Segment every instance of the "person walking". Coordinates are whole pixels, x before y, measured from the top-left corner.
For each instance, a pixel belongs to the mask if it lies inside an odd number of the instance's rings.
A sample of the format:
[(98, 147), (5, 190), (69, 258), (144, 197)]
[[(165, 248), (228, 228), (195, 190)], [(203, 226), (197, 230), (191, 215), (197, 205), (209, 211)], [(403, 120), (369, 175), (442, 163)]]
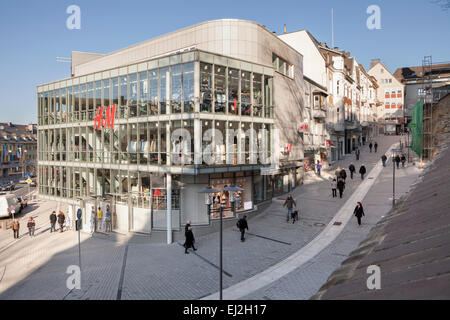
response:
[(386, 155), (383, 155), (381, 158), (383, 166), (384, 167), (386, 167), (386, 163), (387, 159)]
[(361, 179), (364, 180), (364, 176), (366, 172), (366, 169), (363, 163), (360, 168), (359, 172), (361, 175)]
[(349, 166), (350, 175), (351, 179), (353, 179), (353, 175), (356, 170), (354, 165), (353, 164), (352, 162)]
[(339, 191), (340, 198), (342, 198), (343, 192), (345, 188), (345, 183), (344, 179), (340, 178), (339, 178), (337, 182), (337, 187)]
[[(95, 207), (93, 204), (91, 211), (91, 229), (93, 225), (94, 228), (94, 231), (92, 232), (96, 232), (97, 230), (97, 214), (95, 208)], [(94, 222), (92, 225), (92, 218), (94, 221)]]
[(336, 179), (340, 178), (341, 167), (340, 169), (339, 165), (335, 171), (335, 173)]
[(289, 194), (286, 200), (283, 205), (287, 207), (287, 215), (286, 220), (288, 223), (291, 216), (292, 212), (294, 206), (296, 206), (296, 203), (291, 194)]
[(244, 242), (245, 240), (245, 229), (249, 230), (248, 229), (248, 224), (246, 218), (248, 217), (245, 215), (240, 219), (238, 220), (236, 224), (241, 233), (241, 242)]
[(59, 213), (57, 217), (58, 223), (60, 227), (60, 231), (62, 234), (64, 227), (65, 217), (63, 212), (61, 211), (59, 211)]
[(375, 140), (374, 147), (374, 152), (377, 153), (377, 151), (378, 145), (376, 141)]
[(321, 174), (322, 164), (318, 159), (317, 162), (316, 166), (317, 172), (320, 177)]
[(68, 214), (67, 213), (67, 218), (65, 219), (65, 223), (66, 231), (70, 230), (71, 229), (72, 219), (70, 215)]
[(98, 207), (97, 214), (97, 221), (98, 219), (97, 225), (98, 229), (100, 229), (102, 225), (103, 211), (102, 213), (101, 207)]
[(402, 168), (406, 167), (405, 166), (406, 158), (404, 154), (402, 154), (401, 158)]
[(373, 145), (371, 141), (369, 145), (370, 152), (371, 154), (372, 150)]
[(49, 218), (50, 220), (50, 226), (51, 224), (50, 232), (52, 233), (54, 230), (56, 233), (56, 229), (55, 227), (57, 219), (56, 213), (57, 212), (53, 211), (50, 216)]
[(35, 221), (32, 216), (28, 219), (27, 226), (27, 227), (29, 231), (29, 235), (30, 237), (33, 236), (34, 238), (35, 226)]
[(188, 249), (192, 247), (194, 251), (198, 250), (194, 247), (195, 239), (192, 231), (192, 227), (190, 226), (189, 225), (188, 229), (185, 234), (186, 239), (185, 244), (185, 254), (189, 254)]
[[(187, 233), (189, 229), (190, 226), (191, 228), (191, 222), (190, 220), (186, 222), (185, 229), (185, 238), (188, 236), (187, 235)], [(185, 244), (184, 242), (183, 246), (186, 247), (186, 239), (185, 240)]]
[(20, 224), (18, 220), (16, 219), (14, 219), (12, 223), (12, 227), (14, 238), (14, 239), (18, 239), (19, 237)]
[(347, 175), (347, 174), (344, 168), (343, 167), (340, 173), (340, 177), (344, 180), (345, 183)]
[(362, 216), (365, 216), (362, 204), (360, 203), (362, 202), (357, 202), (357, 205), (354, 210), (354, 215), (357, 217), (358, 225), (361, 225), (361, 220)]
[(105, 220), (105, 232), (112, 232), (111, 214), (111, 211), (109, 206), (106, 207)]
[(357, 162), (360, 158), (360, 152), (359, 148), (356, 148), (355, 153)]
[(96, 220), (96, 216), (95, 207), (92, 207), (90, 219), (90, 233), (93, 234), (96, 230), (97, 225)]
[(335, 197), (337, 197), (337, 183), (336, 178), (333, 178), (332, 182), (331, 180), (332, 195), (333, 199)]
[(399, 164), (401, 160), (400, 156), (398, 154), (395, 158), (396, 165), (397, 169), (399, 168)]

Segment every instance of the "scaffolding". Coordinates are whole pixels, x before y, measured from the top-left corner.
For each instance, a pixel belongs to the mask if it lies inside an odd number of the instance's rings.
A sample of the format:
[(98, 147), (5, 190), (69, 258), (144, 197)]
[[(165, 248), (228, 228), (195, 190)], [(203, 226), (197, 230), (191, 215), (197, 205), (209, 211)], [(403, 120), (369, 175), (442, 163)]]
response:
[(425, 56), (422, 62), (422, 83), (423, 105), (423, 150), (422, 154), (424, 159), (429, 159), (432, 153), (433, 147), (433, 119), (432, 115), (433, 107), (433, 88), (432, 65), (432, 56)]

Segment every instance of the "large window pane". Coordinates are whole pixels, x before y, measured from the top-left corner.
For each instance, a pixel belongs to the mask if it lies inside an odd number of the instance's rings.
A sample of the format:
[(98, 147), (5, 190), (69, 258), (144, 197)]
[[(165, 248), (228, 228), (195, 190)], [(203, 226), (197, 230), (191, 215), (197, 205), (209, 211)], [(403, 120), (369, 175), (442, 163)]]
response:
[(160, 69), (160, 114), (166, 114), (166, 110), (168, 102), (169, 95), (170, 89), (170, 82), (169, 84), (170, 78), (169, 69), (170, 68), (166, 67)]
[(136, 117), (137, 115), (137, 99), (138, 95), (137, 88), (137, 75), (138, 74), (134, 73), (129, 75), (129, 99), (128, 103), (129, 107), (129, 117)]
[(127, 88), (128, 80), (128, 76), (123, 76), (121, 77), (120, 78), (120, 101), (119, 114), (119, 118), (123, 118), (127, 117), (126, 111), (128, 102), (128, 97)]
[(87, 89), (86, 84), (82, 84), (80, 87), (80, 120), (86, 120), (86, 115), (87, 105), (86, 101), (87, 95)]
[(148, 82), (147, 73), (146, 71), (144, 72), (140, 72), (139, 75), (139, 116), (143, 116), (147, 115), (148, 97)]
[(94, 84), (93, 82), (89, 82), (88, 85), (88, 102), (87, 100), (88, 107), (87, 112), (87, 116), (89, 120), (93, 120), (94, 116)]
[(226, 68), (222, 66), (215, 66), (214, 92), (215, 98), (215, 103), (214, 101), (215, 109), (215, 113), (225, 113), (226, 111)]
[(95, 84), (95, 107), (92, 111), (92, 116), (90, 113), (89, 118), (92, 119), (93, 119), (97, 113), (97, 111), (102, 105), (102, 92), (101, 81), (96, 81)]
[(171, 68), (172, 81), (171, 83), (172, 87), (171, 94), (171, 101), (172, 113), (181, 113), (181, 93), (182, 83), (181, 64), (176, 64), (178, 65), (173, 65)]
[(264, 79), (264, 103), (265, 117), (269, 117), (269, 118), (273, 117), (273, 78), (269, 76), (265, 76)]
[(238, 115), (239, 113), (239, 70), (230, 68), (228, 74), (228, 87), (229, 85), (228, 92), (228, 106), (229, 104), (228, 112), (229, 114)]
[(205, 63), (201, 63), (200, 68), (200, 82), (201, 80), (200, 87), (201, 102), (200, 111), (203, 112), (211, 112), (211, 103), (212, 95), (211, 97), (212, 81), (212, 65), (210, 64)]
[(149, 86), (150, 84), (149, 93), (150, 113), (150, 115), (157, 115), (158, 113), (158, 69), (154, 69), (149, 71)]
[(67, 92), (66, 88), (62, 88), (61, 91), (61, 121), (64, 123), (68, 122), (67, 121)]
[(193, 112), (194, 110), (194, 62), (191, 62), (183, 64), (183, 90), (184, 108), (184, 112)]
[(251, 115), (251, 111), (250, 90), (250, 72), (246, 71), (242, 71), (241, 74), (241, 114), (245, 116), (249, 116)]
[(260, 74), (254, 73), (253, 76), (253, 115), (258, 117), (262, 117), (263, 115), (262, 111), (263, 111), (262, 90), (262, 75)]

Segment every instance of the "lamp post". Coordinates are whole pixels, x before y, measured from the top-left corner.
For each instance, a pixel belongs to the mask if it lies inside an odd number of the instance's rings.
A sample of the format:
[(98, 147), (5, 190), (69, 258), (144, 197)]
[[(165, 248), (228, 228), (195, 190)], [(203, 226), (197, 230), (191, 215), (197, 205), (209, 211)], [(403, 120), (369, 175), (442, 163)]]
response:
[(393, 191), (392, 206), (396, 205), (395, 204), (395, 155), (393, 152), (391, 156), (393, 168)]
[[(220, 260), (220, 271), (219, 284), (220, 300), (222, 300), (222, 287), (223, 281), (222, 277), (223, 273), (222, 258), (222, 242), (223, 238), (222, 231), (222, 219), (223, 205), (221, 202), (220, 209), (220, 249), (219, 247), (220, 253), (219, 252)], [(203, 189), (199, 190), (198, 193), (202, 193), (205, 194), (205, 203), (207, 207), (207, 213), (209, 217), (211, 213), (211, 201), (210, 196), (221, 191), (214, 189), (210, 186), (208, 186)]]

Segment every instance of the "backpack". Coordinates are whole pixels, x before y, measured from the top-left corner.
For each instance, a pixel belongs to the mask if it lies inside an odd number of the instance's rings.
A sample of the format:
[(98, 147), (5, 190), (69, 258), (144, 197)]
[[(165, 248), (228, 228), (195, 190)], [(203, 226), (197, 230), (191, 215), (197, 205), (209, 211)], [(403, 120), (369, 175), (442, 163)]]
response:
[(239, 228), (240, 230), (241, 226), (241, 220), (238, 220), (236, 224), (237, 228)]

